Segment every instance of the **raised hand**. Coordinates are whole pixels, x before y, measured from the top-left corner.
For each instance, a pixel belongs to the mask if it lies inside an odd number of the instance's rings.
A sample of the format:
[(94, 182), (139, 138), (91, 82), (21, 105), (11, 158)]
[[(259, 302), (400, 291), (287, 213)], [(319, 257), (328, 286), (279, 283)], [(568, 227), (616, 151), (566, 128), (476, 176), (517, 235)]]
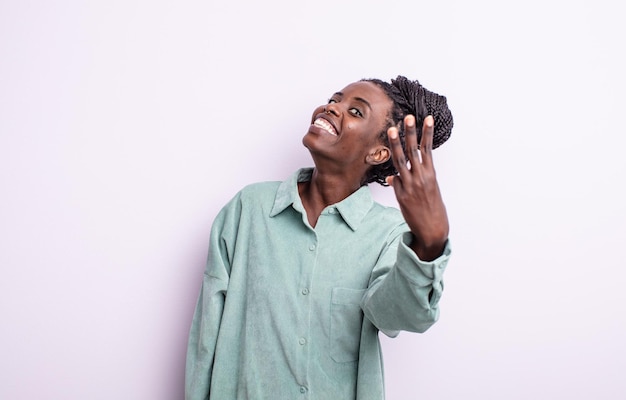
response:
[(432, 116), (427, 116), (423, 122), (421, 142), (418, 146), (415, 118), (413, 115), (407, 115), (404, 120), (407, 153), (409, 158), (407, 163), (400, 141), (397, 128), (393, 127), (389, 128), (388, 135), (391, 147), (392, 160), (399, 175), (387, 177), (387, 181), (393, 188), (402, 213), (413, 235), (411, 246), (421, 260), (428, 261), (433, 260), (441, 255), (447, 241), (449, 230), (449, 226), (447, 214), (436, 178), (432, 157), (432, 147), (434, 127), (434, 120)]

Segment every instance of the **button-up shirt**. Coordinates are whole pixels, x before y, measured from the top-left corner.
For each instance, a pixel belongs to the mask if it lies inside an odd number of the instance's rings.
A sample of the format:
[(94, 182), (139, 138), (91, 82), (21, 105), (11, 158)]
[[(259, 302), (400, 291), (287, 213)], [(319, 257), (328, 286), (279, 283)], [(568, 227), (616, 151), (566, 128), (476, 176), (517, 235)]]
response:
[(285, 182), (267, 182), (250, 185), (239, 192), (220, 212), (213, 223), (204, 278), (189, 337), (186, 371), (186, 400), (209, 399), (215, 400), (260, 399), (379, 400), (384, 398), (383, 369), (378, 331), (394, 337), (401, 330), (424, 332), (438, 319), (438, 304), (443, 288), (442, 275), (450, 254), (448, 243), (439, 259), (428, 262), (421, 261), (409, 247), (412, 237), (399, 211), (374, 202), (367, 187), (362, 187), (345, 199), (324, 209), (313, 229), (310, 224), (298, 193), (298, 182), (310, 180), (312, 169), (301, 169)]

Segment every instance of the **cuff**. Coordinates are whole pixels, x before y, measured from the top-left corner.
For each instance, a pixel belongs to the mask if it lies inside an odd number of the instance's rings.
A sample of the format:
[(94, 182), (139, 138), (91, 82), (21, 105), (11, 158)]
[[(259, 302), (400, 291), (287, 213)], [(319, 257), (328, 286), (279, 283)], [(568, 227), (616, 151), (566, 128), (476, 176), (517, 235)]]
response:
[(398, 246), (397, 263), (397, 267), (402, 274), (410, 281), (417, 285), (422, 286), (428, 284), (436, 284), (440, 282), (451, 254), (450, 239), (447, 240), (442, 254), (434, 260), (430, 261), (422, 261), (417, 255), (409, 246), (413, 239), (411, 232), (405, 232), (402, 237)]

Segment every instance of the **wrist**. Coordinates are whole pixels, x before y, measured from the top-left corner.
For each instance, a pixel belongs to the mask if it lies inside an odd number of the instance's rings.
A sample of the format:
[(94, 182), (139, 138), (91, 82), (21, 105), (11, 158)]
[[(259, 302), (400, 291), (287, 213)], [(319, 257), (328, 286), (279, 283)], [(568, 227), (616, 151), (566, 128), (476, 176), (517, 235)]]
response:
[(411, 243), (409, 246), (416, 254), (420, 260), (425, 261), (432, 261), (441, 256), (445, 248), (447, 241), (447, 236), (443, 239), (436, 240), (426, 243), (420, 240), (413, 234), (413, 238)]

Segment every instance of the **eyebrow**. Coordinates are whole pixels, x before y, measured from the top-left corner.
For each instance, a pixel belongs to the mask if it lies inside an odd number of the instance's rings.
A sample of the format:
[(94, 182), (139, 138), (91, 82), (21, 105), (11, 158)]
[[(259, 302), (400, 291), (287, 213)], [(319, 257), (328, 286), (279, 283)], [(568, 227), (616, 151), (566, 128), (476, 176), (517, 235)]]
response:
[[(365, 104), (369, 109), (373, 109), (372, 108), (369, 102), (366, 100), (360, 97), (354, 97), (355, 100)], [(343, 92), (336, 92), (335, 95), (339, 95), (339, 96), (343, 97)]]

